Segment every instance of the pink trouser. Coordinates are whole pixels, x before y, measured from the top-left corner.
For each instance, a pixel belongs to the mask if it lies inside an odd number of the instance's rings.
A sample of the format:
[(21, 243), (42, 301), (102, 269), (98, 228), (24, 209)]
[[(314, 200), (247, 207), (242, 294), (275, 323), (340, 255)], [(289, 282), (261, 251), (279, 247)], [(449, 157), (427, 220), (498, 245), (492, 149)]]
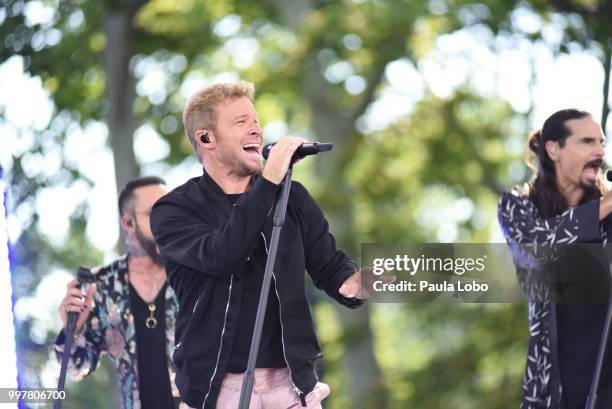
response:
[[(302, 408), (301, 402), (293, 387), (288, 369), (258, 368), (255, 371), (255, 380), (250, 402), (249, 409), (298, 409)], [(227, 373), (224, 377), (215, 409), (234, 409), (238, 407), (244, 374), (235, 374)], [(321, 409), (321, 401), (329, 395), (330, 391), (328, 384), (318, 382), (313, 390), (306, 395), (307, 409)]]

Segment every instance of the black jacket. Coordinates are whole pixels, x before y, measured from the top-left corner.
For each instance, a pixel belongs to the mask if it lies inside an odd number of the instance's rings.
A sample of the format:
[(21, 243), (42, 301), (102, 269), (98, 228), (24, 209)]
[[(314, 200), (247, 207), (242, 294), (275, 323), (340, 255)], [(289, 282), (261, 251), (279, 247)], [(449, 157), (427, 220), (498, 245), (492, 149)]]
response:
[[(177, 344), (173, 357), (177, 369), (176, 382), (183, 399), (189, 406), (214, 408), (224, 374), (229, 360), (239, 314), (245, 274), (249, 273), (251, 254), (263, 254), (254, 250), (258, 246), (265, 246), (267, 252), (271, 237), (273, 208), (279, 187), (261, 177), (253, 177), (251, 188), (233, 206), (226, 195), (210, 176), (205, 173), (200, 177), (191, 179), (162, 198), (155, 204), (151, 216), (151, 228), (165, 262), (169, 280), (179, 299), (179, 311), (176, 327)], [(279, 301), (284, 354), (296, 392), (302, 398), (313, 389), (318, 380), (312, 364), (321, 354), (305, 293), (304, 270), (308, 271), (316, 286), (344, 305), (354, 308), (362, 304), (360, 300), (343, 298), (338, 291), (342, 283), (358, 269), (352, 259), (336, 247), (334, 237), (328, 232), (328, 224), (317, 204), (301, 184), (292, 182), (285, 223), (282, 228), (273, 282)]]

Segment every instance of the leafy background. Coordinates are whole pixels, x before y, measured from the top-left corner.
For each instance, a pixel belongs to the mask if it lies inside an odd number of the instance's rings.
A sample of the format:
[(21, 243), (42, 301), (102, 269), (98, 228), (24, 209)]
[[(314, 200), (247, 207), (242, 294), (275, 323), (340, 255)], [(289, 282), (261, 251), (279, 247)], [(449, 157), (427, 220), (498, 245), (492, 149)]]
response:
[[(91, 234), (95, 204), (113, 208), (115, 198), (94, 195), (99, 173), (114, 175), (113, 190), (138, 174), (160, 174), (177, 183), (200, 172), (181, 127), (181, 110), (189, 94), (197, 87), (221, 80), (245, 79), (257, 84), (256, 105), (270, 141), (288, 132), (336, 144), (330, 155), (302, 162), (294, 177), (306, 184), (319, 201), (341, 246), (359, 260), (359, 243), (446, 242), (500, 242), (495, 206), (501, 190), (530, 176), (521, 160), (526, 133), (535, 125), (539, 56), (588, 55), (597, 62), (594, 72), (576, 72), (577, 76), (601, 75), (601, 88), (593, 91), (604, 102), (596, 113), (606, 130), (610, 66), (612, 2), (600, 0), (517, 1), (411, 0), (6, 0), (0, 4), (0, 62), (20, 62), (25, 76), (38, 80), (50, 105), (47, 116), (35, 116), (26, 127), (13, 122), (7, 110), (9, 95), (0, 98), (0, 138), (14, 141), (12, 151), (1, 155), (8, 170), (14, 262), (12, 269), (21, 386), (53, 386), (58, 370), (50, 346), (60, 326), (55, 305), (39, 303), (51, 287), (62, 293), (66, 274), (80, 265), (98, 265), (122, 251), (122, 239), (110, 250)], [(526, 305), (514, 304), (462, 305), (369, 305), (355, 312), (341, 310), (315, 292), (313, 307), (325, 356), (320, 370), (333, 391), (326, 408), (517, 408), (527, 343)], [(113, 370), (106, 362), (94, 375), (79, 383), (68, 382), (66, 408), (118, 408)], [(524, 77), (521, 102), (507, 99), (504, 59), (516, 51), (522, 58), (515, 75)], [(40, 209), (65, 215), (64, 233), (50, 235)], [(92, 145), (106, 153), (107, 161), (92, 161)], [(65, 272), (53, 280), (48, 280), (50, 272)], [(117, 223), (109, 228), (119, 238)], [(157, 146), (157, 156), (146, 151)]]

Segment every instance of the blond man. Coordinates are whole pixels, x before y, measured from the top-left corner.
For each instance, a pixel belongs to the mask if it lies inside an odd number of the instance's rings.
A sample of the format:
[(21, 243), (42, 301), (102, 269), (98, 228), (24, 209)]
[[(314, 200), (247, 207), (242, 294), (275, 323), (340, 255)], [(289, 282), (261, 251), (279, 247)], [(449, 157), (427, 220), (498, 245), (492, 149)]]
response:
[[(170, 284), (176, 291), (180, 306), (176, 330), (177, 347), (174, 356), (177, 372), (176, 382), (184, 401), (192, 407), (236, 409), (245, 372), (272, 229), (272, 211), (278, 191), (296, 150), (305, 140), (287, 135), (273, 147), (265, 166), (261, 155), (263, 134), (254, 104), (254, 85), (241, 81), (232, 84), (216, 84), (196, 92), (185, 107), (183, 119), (186, 134), (204, 168), (202, 176), (191, 179), (157, 202), (152, 212), (152, 230), (166, 264)], [(329, 387), (318, 380), (313, 364), (321, 355), (305, 293), (304, 271), (308, 272), (316, 286), (345, 306), (352, 308), (360, 306), (358, 267), (349, 256), (337, 248), (321, 211), (306, 189), (297, 181), (291, 187), (286, 219), (282, 230), (278, 257), (271, 285), (257, 363), (251, 408), (321, 408), (320, 402), (329, 394)]]

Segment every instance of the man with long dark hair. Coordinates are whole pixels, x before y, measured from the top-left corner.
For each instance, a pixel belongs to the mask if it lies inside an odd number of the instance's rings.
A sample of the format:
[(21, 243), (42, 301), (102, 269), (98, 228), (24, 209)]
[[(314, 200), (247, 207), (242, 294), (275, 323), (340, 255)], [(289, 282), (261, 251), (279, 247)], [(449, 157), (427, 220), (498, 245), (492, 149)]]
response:
[[(542, 129), (530, 134), (529, 149), (536, 159), (531, 164), (536, 173), (532, 181), (504, 193), (499, 201), (499, 223), (512, 250), (519, 280), (529, 299), (529, 322), (530, 338), (527, 363), (523, 385), (522, 409), (557, 408), (585, 408), (602, 331), (607, 304), (587, 301), (588, 294), (579, 299), (580, 303), (562, 303), (552, 295), (554, 288), (545, 283), (551, 277), (543, 277), (542, 249), (546, 247), (554, 255), (556, 247), (569, 243), (607, 243), (609, 232), (608, 216), (612, 210), (612, 194), (608, 193), (603, 183), (601, 169), (605, 153), (604, 146), (605, 139), (601, 127), (588, 112), (574, 109), (565, 109), (555, 113), (546, 120)], [(599, 390), (599, 408), (612, 406), (612, 361), (606, 358)], [(573, 265), (568, 274), (578, 280), (589, 281), (584, 274), (585, 267), (570, 258), (563, 266)]]

